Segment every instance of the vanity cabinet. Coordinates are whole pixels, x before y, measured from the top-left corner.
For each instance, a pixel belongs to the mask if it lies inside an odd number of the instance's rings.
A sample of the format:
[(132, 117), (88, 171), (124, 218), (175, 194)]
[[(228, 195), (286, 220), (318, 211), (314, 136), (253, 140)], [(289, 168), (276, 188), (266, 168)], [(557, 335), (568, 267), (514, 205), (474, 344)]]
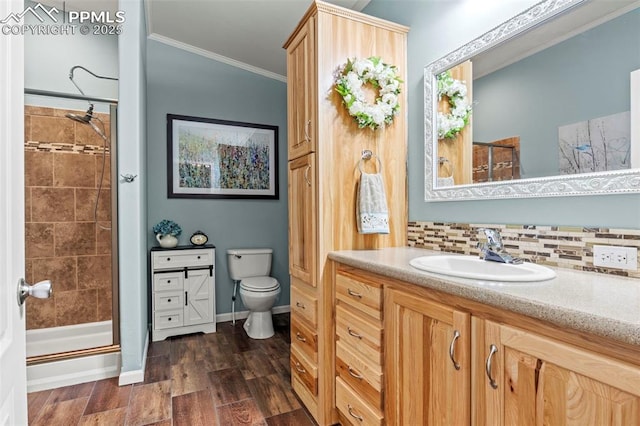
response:
[[(335, 90), (335, 72), (351, 59), (378, 56), (386, 63), (396, 66), (401, 79), (406, 82), (406, 41), (408, 28), (403, 26), (320, 1), (314, 1), (284, 45), (287, 53), (287, 71), (289, 251), (289, 271), (291, 278), (291, 377), (293, 389), (319, 425), (329, 425), (338, 422), (338, 412), (335, 407), (336, 392), (353, 390), (345, 380), (344, 387), (336, 389), (334, 356), (335, 350), (336, 311), (333, 302), (333, 273), (327, 258), (329, 251), (399, 246), (406, 243), (407, 216), (406, 173), (407, 131), (405, 86), (399, 96), (400, 114), (394, 118), (393, 123), (375, 131), (359, 128), (342, 103), (342, 98)], [(364, 150), (371, 150), (381, 162), (390, 219), (390, 235), (363, 235), (358, 233), (356, 219), (356, 191), (359, 178), (358, 165)], [(357, 350), (341, 347), (342, 360), (352, 362), (360, 356)], [(345, 304), (347, 315), (370, 313)], [(373, 171), (374, 161), (368, 161), (363, 167), (369, 172)], [(379, 319), (371, 319), (377, 328), (382, 329)]]
[(464, 425), (470, 422), (470, 341), (470, 314), (447, 305), (428, 300), (405, 291), (390, 288), (385, 291), (385, 334), (387, 339), (386, 360), (388, 378), (387, 389), (389, 425)]
[(211, 333), (216, 331), (215, 312), (215, 251), (213, 245), (208, 245), (201, 248), (194, 248), (190, 246), (179, 247), (170, 250), (158, 248), (151, 249), (151, 262), (152, 282), (151, 301), (152, 341), (164, 340), (166, 337), (197, 332)]
[(474, 425), (498, 426), (505, 425), (640, 425), (640, 367), (538, 335), (534, 333), (491, 321), (473, 318), (473, 331), (478, 334), (474, 351), (474, 397), (477, 402), (477, 409), (474, 413)]
[[(336, 336), (336, 406), (343, 424), (508, 426), (513, 425), (640, 425), (640, 348), (581, 333), (575, 333), (531, 318), (338, 263), (335, 267)], [(373, 287), (384, 294), (379, 311), (371, 310), (364, 293), (357, 300), (363, 302), (358, 312), (346, 296), (357, 282), (364, 284), (376, 283)], [(357, 330), (363, 343), (358, 346), (346, 341), (346, 351), (341, 345), (344, 335), (349, 336), (349, 328)], [(357, 386), (347, 375), (352, 364), (368, 386)], [(383, 328), (361, 328), (364, 320)], [(382, 369), (376, 370), (375, 360), (380, 360)], [(374, 319), (378, 314), (382, 322), (377, 324)], [(379, 381), (372, 373), (380, 371)], [(365, 420), (354, 419), (353, 414)]]

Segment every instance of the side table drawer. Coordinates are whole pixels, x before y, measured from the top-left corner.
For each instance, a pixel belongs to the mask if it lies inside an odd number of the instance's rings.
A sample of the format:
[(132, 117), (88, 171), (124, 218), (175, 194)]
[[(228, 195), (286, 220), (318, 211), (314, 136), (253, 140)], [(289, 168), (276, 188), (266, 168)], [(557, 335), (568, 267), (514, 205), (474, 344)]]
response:
[(154, 293), (154, 311), (171, 310), (181, 310), (184, 305), (183, 294), (181, 291), (175, 292), (164, 292)]
[(214, 260), (212, 254), (213, 250), (203, 249), (197, 249), (195, 250), (185, 250), (161, 251), (153, 252), (153, 265), (154, 269), (165, 269), (191, 267), (214, 265)]
[(156, 292), (160, 291), (177, 290), (179, 291), (183, 289), (184, 283), (183, 285), (184, 276), (184, 272), (156, 272), (153, 276), (153, 291)]
[(183, 325), (183, 316), (184, 314), (182, 310), (177, 310), (173, 311), (162, 311), (154, 312), (154, 329), (164, 329), (178, 327)]

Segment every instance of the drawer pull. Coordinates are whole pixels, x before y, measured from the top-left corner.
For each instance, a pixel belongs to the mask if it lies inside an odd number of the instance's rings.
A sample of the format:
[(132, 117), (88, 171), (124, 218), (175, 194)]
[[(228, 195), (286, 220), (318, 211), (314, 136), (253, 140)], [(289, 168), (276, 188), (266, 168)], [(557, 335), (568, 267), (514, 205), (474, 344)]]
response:
[(304, 304), (300, 302), (296, 302), (296, 306), (301, 309), (306, 309), (305, 305)]
[(348, 334), (359, 339), (362, 339), (363, 336), (359, 334), (354, 331), (349, 327), (347, 327)]
[(362, 294), (354, 291), (349, 288), (347, 290), (349, 295), (358, 298), (362, 298)]
[(171, 301), (171, 299), (167, 299), (167, 302), (170, 303)]
[(357, 414), (354, 414), (354, 411), (350, 404), (347, 404), (348, 411), (351, 416), (361, 422), (364, 420), (363, 417)]
[(173, 319), (170, 317), (169, 316), (168, 321), (171, 321)]
[(491, 375), (492, 367), (492, 359), (494, 355), (494, 354), (498, 352), (498, 348), (493, 344), (491, 344), (490, 348), (490, 352), (487, 358), (485, 367), (487, 378), (488, 376), (490, 386), (494, 389), (498, 389), (498, 385), (494, 379)]
[(171, 284), (171, 280), (167, 280), (168, 285), (170, 282)]
[(304, 342), (302, 343), (306, 342), (306, 338), (302, 336), (298, 331), (296, 334), (296, 339), (299, 341)]
[(460, 365), (455, 359), (455, 344), (457, 340), (460, 336), (460, 334), (458, 330), (454, 330), (454, 332), (452, 340), (450, 344), (449, 351), (449, 355), (452, 362), (456, 370), (460, 370)]
[(352, 369), (349, 365), (348, 368), (348, 373), (353, 377), (359, 380), (362, 380), (363, 378), (363, 376), (359, 374), (356, 370)]
[(171, 261), (171, 258), (169, 257), (165, 260), (170, 261)]
[(302, 367), (300, 363), (296, 361), (295, 366), (296, 369), (299, 373), (304, 374), (308, 372)]

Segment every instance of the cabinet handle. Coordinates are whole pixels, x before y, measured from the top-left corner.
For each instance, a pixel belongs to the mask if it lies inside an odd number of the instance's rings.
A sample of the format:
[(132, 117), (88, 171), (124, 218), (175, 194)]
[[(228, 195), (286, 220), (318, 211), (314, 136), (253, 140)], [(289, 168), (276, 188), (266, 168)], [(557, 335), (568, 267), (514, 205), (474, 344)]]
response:
[(189, 292), (185, 291), (185, 306), (188, 306), (188, 293)]
[(311, 120), (307, 120), (305, 123), (303, 131), (304, 131), (304, 135), (305, 139), (306, 142), (310, 142), (311, 140), (309, 133), (310, 128), (311, 124)]
[(201, 256), (197, 256), (197, 259), (201, 259)]
[(168, 285), (170, 282), (171, 284), (171, 280), (167, 280)]
[(362, 335), (359, 334), (355, 332), (349, 327), (347, 327), (348, 334), (359, 339), (362, 339)]
[(296, 306), (299, 308), (303, 309), (307, 309), (306, 308), (304, 304), (300, 302), (296, 302)]
[(490, 386), (494, 389), (498, 389), (498, 384), (496, 383), (494, 379), (491, 375), (492, 365), (492, 359), (494, 355), (494, 354), (498, 352), (498, 348), (494, 344), (490, 344), (490, 352), (487, 358), (485, 367), (487, 378), (488, 376)]
[(454, 330), (454, 332), (452, 340), (450, 344), (449, 351), (449, 355), (452, 362), (456, 370), (460, 370), (460, 365), (455, 359), (455, 344), (457, 340), (460, 336), (460, 334), (458, 330)]
[(356, 419), (361, 422), (363, 421), (363, 417), (359, 415), (355, 414), (354, 415), (354, 411), (350, 404), (347, 405), (349, 414)]
[(306, 373), (306, 370), (302, 367), (300, 363), (296, 361), (295, 366), (296, 370), (300, 373), (302, 374)]
[(348, 294), (351, 296), (358, 298), (362, 298), (362, 294), (354, 291), (349, 288), (348, 289)]
[(168, 321), (171, 321), (173, 319), (170, 317), (169, 316)]
[(305, 170), (304, 173), (304, 178), (308, 186), (311, 187), (312, 185), (312, 184), (308, 176), (308, 173), (312, 166), (308, 165)]
[(167, 302), (170, 303), (171, 301), (171, 299), (167, 299)]
[(352, 369), (349, 365), (348, 368), (348, 373), (353, 377), (359, 380), (362, 380), (363, 378), (363, 376), (359, 374), (356, 370)]
[(304, 342), (302, 343), (306, 342), (306, 338), (304, 338), (298, 331), (296, 334), (296, 339), (299, 341)]

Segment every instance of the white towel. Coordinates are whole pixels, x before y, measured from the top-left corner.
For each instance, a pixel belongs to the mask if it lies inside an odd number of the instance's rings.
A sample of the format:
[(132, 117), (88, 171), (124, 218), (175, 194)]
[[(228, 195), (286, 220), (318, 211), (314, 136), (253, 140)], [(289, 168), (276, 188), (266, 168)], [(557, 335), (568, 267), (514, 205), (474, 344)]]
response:
[(358, 187), (357, 202), (357, 209), (356, 213), (357, 217), (358, 232), (362, 234), (389, 234), (389, 217), (384, 185), (381, 173), (374, 174), (362, 173)]

